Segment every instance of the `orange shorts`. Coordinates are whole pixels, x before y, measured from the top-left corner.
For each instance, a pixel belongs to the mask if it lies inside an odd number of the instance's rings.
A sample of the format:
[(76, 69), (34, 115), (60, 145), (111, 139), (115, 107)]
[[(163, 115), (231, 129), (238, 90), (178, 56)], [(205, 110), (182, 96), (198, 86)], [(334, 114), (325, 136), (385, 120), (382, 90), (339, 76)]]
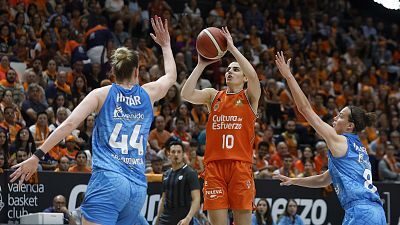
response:
[(205, 167), (203, 192), (204, 196), (204, 210), (230, 209), (235, 210), (253, 210), (253, 200), (255, 196), (255, 187), (252, 169), (252, 164), (247, 162), (232, 160), (220, 160), (207, 163)]

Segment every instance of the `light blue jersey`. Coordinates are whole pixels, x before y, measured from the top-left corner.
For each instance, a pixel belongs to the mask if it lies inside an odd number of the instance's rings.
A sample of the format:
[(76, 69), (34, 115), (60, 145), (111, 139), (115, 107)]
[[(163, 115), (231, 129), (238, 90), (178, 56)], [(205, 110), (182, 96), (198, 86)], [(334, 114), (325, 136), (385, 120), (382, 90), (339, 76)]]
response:
[(363, 146), (358, 136), (354, 134), (346, 133), (344, 135), (347, 140), (348, 147), (346, 155), (342, 157), (333, 157), (329, 150), (328, 155), (328, 166), (333, 185), (342, 207), (345, 209), (345, 218), (342, 224), (369, 224), (380, 225), (386, 224), (384, 212), (377, 188), (372, 183), (371, 167), (366, 149)]
[(149, 96), (143, 88), (138, 85), (134, 86), (129, 90), (115, 84), (113, 84), (97, 117), (95, 123), (92, 140), (93, 152), (93, 169), (92, 173), (81, 209), (85, 219), (91, 222), (104, 225), (112, 224), (117, 225), (149, 225), (140, 212), (146, 198), (147, 192), (147, 184), (145, 174), (145, 163), (146, 145), (150, 128), (153, 118), (153, 113), (151, 101)]
[(116, 172), (124, 176), (129, 180), (141, 186), (147, 187), (146, 177), (144, 173), (145, 169), (145, 162), (146, 146), (150, 128), (153, 118), (153, 110), (150, 98), (146, 91), (142, 87), (138, 85), (133, 86), (130, 90), (125, 89), (119, 85), (113, 84), (109, 91), (108, 95), (99, 114), (96, 119), (92, 142), (93, 148), (93, 173), (103, 170)]

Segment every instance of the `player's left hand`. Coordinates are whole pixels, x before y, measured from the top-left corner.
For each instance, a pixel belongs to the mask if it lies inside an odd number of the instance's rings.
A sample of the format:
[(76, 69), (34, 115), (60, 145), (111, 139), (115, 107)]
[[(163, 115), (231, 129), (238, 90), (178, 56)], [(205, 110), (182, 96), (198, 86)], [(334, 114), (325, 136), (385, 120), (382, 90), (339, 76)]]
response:
[(169, 47), (170, 45), (170, 37), (168, 29), (168, 22), (165, 18), (164, 25), (160, 16), (155, 15), (154, 18), (151, 18), (151, 23), (155, 34), (151, 33), (150, 34), (150, 35), (154, 41), (162, 47)]
[(225, 37), (227, 41), (227, 50), (230, 51), (232, 50), (234, 46), (233, 39), (227, 27), (225, 26), (226, 27), (222, 27), (222, 33)]
[(191, 220), (192, 219), (190, 219), (186, 217), (185, 218), (179, 221), (177, 225), (189, 225), (189, 224)]

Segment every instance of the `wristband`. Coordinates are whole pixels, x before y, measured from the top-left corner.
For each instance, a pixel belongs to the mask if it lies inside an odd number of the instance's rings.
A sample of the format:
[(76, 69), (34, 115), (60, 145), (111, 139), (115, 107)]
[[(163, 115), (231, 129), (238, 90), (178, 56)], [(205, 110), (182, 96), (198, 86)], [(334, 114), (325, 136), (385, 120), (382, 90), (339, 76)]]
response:
[(38, 148), (34, 153), (35, 157), (36, 156), (41, 160), (44, 158), (45, 154), (42, 150)]

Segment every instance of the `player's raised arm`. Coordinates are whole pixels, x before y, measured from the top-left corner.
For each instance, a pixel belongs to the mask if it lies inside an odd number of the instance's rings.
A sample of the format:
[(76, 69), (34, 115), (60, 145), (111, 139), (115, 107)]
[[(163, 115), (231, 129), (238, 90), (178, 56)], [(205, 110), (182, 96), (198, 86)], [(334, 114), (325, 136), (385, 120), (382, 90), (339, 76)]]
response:
[(257, 101), (255, 105), (258, 106), (258, 101), (261, 95), (261, 89), (259, 80), (257, 74), (255, 70), (251, 64), (240, 52), (236, 47), (233, 42), (233, 40), (229, 31), (227, 27), (222, 27), (222, 32), (227, 40), (227, 48), (232, 54), (234, 56), (247, 79), (247, 94), (249, 98), (252, 103), (253, 109), (256, 110), (256, 108), (254, 108), (253, 100)]
[(289, 59), (286, 63), (283, 54), (283, 52), (279, 52), (276, 56), (276, 64), (279, 70), (282, 75), (286, 80), (293, 97), (296, 105), (301, 114), (302, 114), (314, 129), (324, 138), (332, 153), (336, 157), (344, 156), (347, 151), (347, 142), (345, 137), (337, 134), (337, 133), (333, 127), (323, 121), (313, 110), (310, 103), (298, 84), (295, 78), (292, 74), (289, 67), (291, 59)]
[(150, 34), (154, 41), (162, 48), (164, 63), (165, 72), (166, 74), (158, 79), (157, 81), (151, 82), (143, 85), (143, 88), (146, 90), (150, 97), (152, 102), (157, 101), (164, 97), (168, 91), (171, 86), (176, 82), (177, 77), (177, 73), (176, 66), (171, 47), (170, 40), (170, 36), (168, 30), (168, 22), (166, 19), (163, 24), (161, 17), (156, 16), (153, 18), (151, 18), (151, 23), (154, 30), (155, 34)]
[(206, 67), (207, 66), (219, 60), (209, 60), (205, 59), (199, 55), (198, 56), (198, 63), (192, 72), (183, 86), (181, 91), (181, 95), (183, 99), (192, 103), (193, 104), (205, 104), (209, 106), (211, 105), (211, 101), (214, 95), (215, 96), (217, 92), (218, 91), (212, 88), (206, 88), (202, 90), (200, 90), (196, 89), (196, 85), (199, 78)]

